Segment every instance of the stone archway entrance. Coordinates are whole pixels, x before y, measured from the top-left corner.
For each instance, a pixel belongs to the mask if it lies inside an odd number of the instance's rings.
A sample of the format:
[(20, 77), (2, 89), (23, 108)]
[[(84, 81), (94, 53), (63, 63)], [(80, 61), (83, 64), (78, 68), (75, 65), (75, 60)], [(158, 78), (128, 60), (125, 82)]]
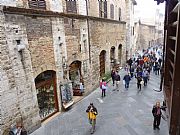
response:
[(115, 47), (113, 45), (110, 50), (110, 58), (111, 68), (113, 68), (114, 67), (116, 63), (115, 54)]
[(119, 64), (121, 64), (122, 52), (122, 44), (120, 44), (118, 48), (118, 58)]
[(102, 77), (105, 73), (105, 67), (106, 55), (106, 51), (105, 50), (101, 51), (101, 52), (99, 56), (100, 66), (100, 77)]
[(44, 120), (51, 116), (55, 113), (59, 111), (58, 104), (57, 96), (57, 92), (56, 87), (57, 89), (56, 82), (56, 72), (51, 70), (47, 70), (38, 75), (35, 79), (36, 92), (37, 94), (38, 103), (40, 111), (39, 113), (42, 120)]
[(69, 80), (73, 81), (72, 82), (73, 94), (75, 96), (83, 95), (82, 94), (80, 91), (80, 83), (84, 84), (83, 83), (83, 79), (81, 71), (81, 68), (82, 62), (77, 60), (78, 61), (74, 61), (70, 64), (69, 68), (70, 66), (69, 73)]

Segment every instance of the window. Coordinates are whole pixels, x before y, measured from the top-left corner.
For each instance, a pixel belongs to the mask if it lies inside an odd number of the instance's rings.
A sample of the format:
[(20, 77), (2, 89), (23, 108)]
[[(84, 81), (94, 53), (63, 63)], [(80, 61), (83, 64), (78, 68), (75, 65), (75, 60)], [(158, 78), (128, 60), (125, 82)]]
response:
[(85, 40), (83, 41), (84, 47), (84, 52), (87, 52), (87, 40)]
[(28, 3), (29, 4), (29, 8), (40, 9), (46, 9), (46, 4), (45, 0), (29, 0)]
[(66, 11), (69, 13), (77, 13), (76, 2), (75, 0), (66, 0)]
[(100, 0), (99, 1), (99, 17), (102, 17), (107, 18), (107, 1), (105, 0), (106, 1)]
[(121, 8), (119, 8), (119, 21), (121, 21)]
[(104, 3), (104, 18), (107, 18), (107, 1), (105, 0)]
[(114, 5), (112, 3), (110, 6), (110, 18), (113, 19), (114, 19)]
[(99, 17), (103, 17), (103, 11), (102, 4), (103, 4), (102, 0), (100, 0), (99, 3)]

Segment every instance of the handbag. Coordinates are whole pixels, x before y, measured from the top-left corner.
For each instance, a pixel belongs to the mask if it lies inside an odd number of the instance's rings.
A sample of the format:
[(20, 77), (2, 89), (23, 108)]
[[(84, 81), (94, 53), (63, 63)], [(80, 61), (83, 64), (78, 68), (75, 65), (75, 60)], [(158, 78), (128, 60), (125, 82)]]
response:
[(142, 86), (144, 83), (143, 79), (140, 83)]
[(102, 85), (102, 89), (105, 89), (106, 91), (107, 87), (103, 84)]

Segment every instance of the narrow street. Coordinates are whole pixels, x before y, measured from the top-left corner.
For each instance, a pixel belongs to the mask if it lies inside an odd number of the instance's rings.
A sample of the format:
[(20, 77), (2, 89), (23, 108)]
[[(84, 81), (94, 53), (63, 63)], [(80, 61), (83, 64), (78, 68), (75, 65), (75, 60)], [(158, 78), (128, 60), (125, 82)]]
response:
[(99, 114), (97, 118), (96, 130), (95, 135), (168, 135), (168, 128), (165, 120), (161, 118), (160, 130), (153, 130), (153, 117), (151, 111), (154, 103), (158, 100), (162, 103), (163, 99), (163, 92), (156, 92), (152, 89), (159, 89), (159, 84), (160, 78), (151, 73), (150, 81), (148, 82), (148, 86), (144, 87), (143, 85), (141, 92), (138, 92), (136, 85), (136, 80), (134, 77), (130, 83), (130, 87), (128, 91), (125, 91), (124, 87), (122, 83), (122, 79), (124, 74), (124, 70), (120, 71), (121, 78), (121, 82), (120, 91), (113, 91), (112, 81), (109, 84), (109, 88), (107, 91), (106, 97), (102, 99), (101, 96), (101, 92), (99, 88), (97, 89), (88, 96), (73, 106), (71, 110), (57, 116), (52, 120), (31, 134), (32, 135), (90, 135), (90, 125), (88, 122), (87, 115), (85, 111), (90, 102), (93, 102), (98, 111)]

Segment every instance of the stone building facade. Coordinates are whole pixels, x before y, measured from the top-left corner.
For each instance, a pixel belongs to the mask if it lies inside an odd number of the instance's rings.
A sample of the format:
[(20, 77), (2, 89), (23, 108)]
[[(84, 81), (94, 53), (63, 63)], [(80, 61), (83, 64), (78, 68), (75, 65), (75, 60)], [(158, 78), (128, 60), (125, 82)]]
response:
[(145, 24), (141, 23), (141, 21), (139, 21), (135, 23), (136, 37), (136, 46), (137, 50), (142, 49), (146, 49), (151, 46), (155, 44), (156, 37), (155, 36), (155, 25)]
[[(19, 122), (22, 123), (29, 133), (32, 132), (38, 128), (44, 120), (59, 112), (61, 112), (64, 104), (64, 97), (62, 89), (71, 89), (81, 82), (85, 86), (84, 95), (86, 95), (94, 89), (98, 87), (100, 79), (108, 72), (112, 69), (114, 62), (118, 62), (122, 65), (126, 62), (126, 47), (126, 14), (125, 9), (126, 5), (125, 0), (119, 0), (123, 3), (119, 5), (119, 1), (107, 1), (107, 13), (107, 17), (99, 16), (102, 8), (106, 7), (101, 3), (91, 4), (93, 3), (87, 3), (83, 0), (76, 1), (72, 3), (59, 0), (53, 0), (42, 1), (37, 0), (35, 4), (30, 0), (19, 0), (15, 1), (9, 0), (0, 1), (0, 17), (0, 78), (0, 135), (5, 134), (9, 128)], [(73, 102), (73, 91), (70, 91), (70, 97), (65, 97), (71, 99)], [(75, 3), (76, 7), (73, 6)]]

